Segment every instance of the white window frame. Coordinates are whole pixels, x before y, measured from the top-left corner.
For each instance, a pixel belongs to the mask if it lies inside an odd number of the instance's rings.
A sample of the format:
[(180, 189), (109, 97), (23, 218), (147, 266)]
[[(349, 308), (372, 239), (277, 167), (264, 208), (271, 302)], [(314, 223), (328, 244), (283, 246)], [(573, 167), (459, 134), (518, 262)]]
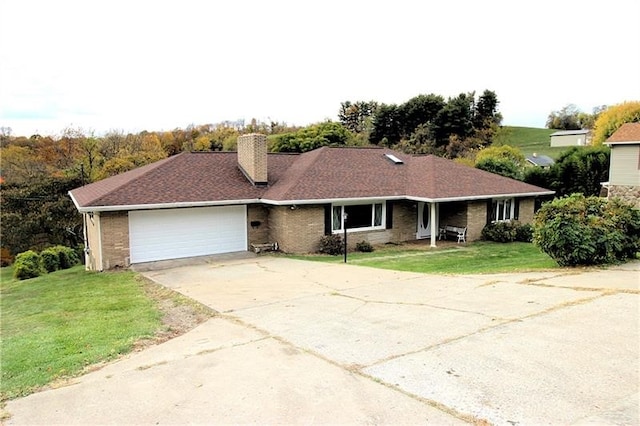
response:
[[(346, 206), (362, 206), (367, 205), (371, 206), (371, 226), (367, 227), (351, 228), (347, 228), (347, 233), (380, 230), (384, 230), (386, 225), (386, 201), (373, 201), (371, 202), (362, 202), (336, 203), (331, 205), (331, 221), (332, 233), (336, 234), (344, 232), (343, 227), (343, 219)], [(380, 225), (374, 225), (375, 217), (375, 205), (381, 205), (381, 216)], [(334, 213), (334, 208), (340, 208), (340, 218), (339, 223), (335, 223), (336, 217)]]
[(494, 218), (491, 223), (500, 222), (509, 222), (514, 220), (515, 212), (515, 198), (511, 197), (512, 198), (496, 198), (492, 199), (492, 218)]

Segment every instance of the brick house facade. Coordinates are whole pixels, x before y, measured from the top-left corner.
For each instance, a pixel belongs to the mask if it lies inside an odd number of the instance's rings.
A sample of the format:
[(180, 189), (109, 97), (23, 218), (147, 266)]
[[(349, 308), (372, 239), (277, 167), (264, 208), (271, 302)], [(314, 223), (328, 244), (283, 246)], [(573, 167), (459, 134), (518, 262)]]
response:
[(95, 270), (111, 269), (149, 261), (248, 250), (255, 244), (277, 243), (281, 251), (292, 253), (318, 252), (323, 234), (344, 232), (342, 218), (348, 216), (349, 247), (365, 240), (373, 245), (429, 238), (435, 247), (441, 225), (467, 227), (467, 241), (477, 240), (492, 214), (499, 220), (532, 221), (535, 197), (548, 195), (554, 192), (465, 166), (434, 156), (411, 156), (381, 148), (322, 148), (302, 154), (268, 154), (265, 135), (250, 134), (238, 138), (238, 152), (184, 153), (71, 191), (70, 195), (85, 220), (86, 267)]

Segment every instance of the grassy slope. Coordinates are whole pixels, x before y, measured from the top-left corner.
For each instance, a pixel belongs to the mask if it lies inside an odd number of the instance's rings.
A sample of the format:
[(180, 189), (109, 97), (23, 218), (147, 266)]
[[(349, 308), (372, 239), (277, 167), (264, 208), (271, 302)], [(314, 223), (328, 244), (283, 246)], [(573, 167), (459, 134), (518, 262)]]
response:
[(519, 148), (524, 155), (530, 155), (534, 153), (546, 155), (555, 158), (563, 151), (569, 147), (550, 147), (550, 135), (556, 131), (552, 129), (508, 126), (504, 126), (505, 133), (498, 143), (513, 146)]
[(134, 342), (143, 337), (151, 337), (161, 325), (160, 313), (152, 300), (145, 296), (143, 284), (133, 272), (93, 273), (84, 271), (82, 265), (68, 270), (59, 271), (29, 280), (18, 281), (11, 278), (11, 268), (2, 268), (0, 288), (1, 302), (0, 318), (2, 326), (0, 400), (27, 394), (55, 379), (79, 374), (86, 366), (104, 360), (112, 359), (130, 350)]

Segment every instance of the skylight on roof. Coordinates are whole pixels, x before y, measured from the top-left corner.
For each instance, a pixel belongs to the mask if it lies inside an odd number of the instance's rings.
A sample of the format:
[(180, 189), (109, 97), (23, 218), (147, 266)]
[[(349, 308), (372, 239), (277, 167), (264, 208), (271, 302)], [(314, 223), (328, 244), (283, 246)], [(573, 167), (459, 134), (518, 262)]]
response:
[(386, 153), (388, 154), (385, 154), (386, 157), (395, 164), (403, 164), (403, 161), (396, 156), (392, 154)]

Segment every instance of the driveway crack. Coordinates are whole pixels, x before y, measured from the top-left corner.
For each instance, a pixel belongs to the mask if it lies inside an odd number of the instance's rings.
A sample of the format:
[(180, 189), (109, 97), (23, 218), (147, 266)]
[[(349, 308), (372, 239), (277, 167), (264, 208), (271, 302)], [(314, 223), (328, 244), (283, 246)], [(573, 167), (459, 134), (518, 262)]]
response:
[(492, 324), (478, 329), (470, 333), (450, 338), (429, 346), (399, 354), (395, 354), (376, 361), (363, 367), (366, 368), (388, 362), (392, 360), (442, 347), (458, 341), (472, 336), (481, 334), (506, 325), (545, 315), (568, 307), (589, 303), (595, 300), (610, 294), (601, 294), (596, 296), (576, 300), (553, 306), (545, 310), (521, 317), (512, 319), (506, 319), (496, 324)]
[[(428, 307), (430, 308), (443, 310), (456, 312), (473, 314), (500, 321), (507, 321), (507, 319), (502, 318), (489, 315), (479, 312), (460, 309), (450, 308), (426, 303), (408, 302), (394, 302), (375, 300), (370, 300), (357, 297), (336, 292), (335, 292), (330, 295), (338, 296), (354, 300), (361, 302), (365, 304), (377, 304), (390, 305), (409, 306)], [(354, 312), (361, 308), (363, 306), (359, 306)]]

